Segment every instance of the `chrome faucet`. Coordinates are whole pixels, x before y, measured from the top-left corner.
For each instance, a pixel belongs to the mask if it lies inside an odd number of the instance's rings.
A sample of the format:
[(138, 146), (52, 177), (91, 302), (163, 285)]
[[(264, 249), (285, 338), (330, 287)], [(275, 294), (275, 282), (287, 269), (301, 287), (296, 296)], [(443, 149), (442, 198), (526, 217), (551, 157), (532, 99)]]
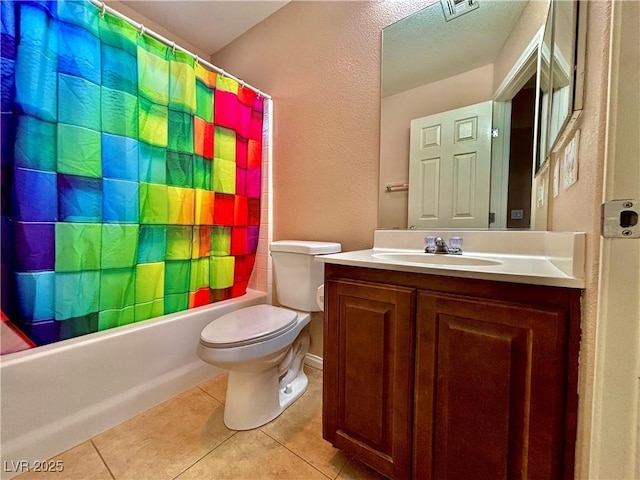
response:
[(442, 254), (455, 254), (459, 255), (462, 254), (462, 247), (461, 249), (462, 239), (459, 237), (452, 237), (450, 240), (451, 246), (447, 244), (445, 240), (439, 236), (434, 238), (434, 242), (432, 244), (425, 247), (425, 253)]

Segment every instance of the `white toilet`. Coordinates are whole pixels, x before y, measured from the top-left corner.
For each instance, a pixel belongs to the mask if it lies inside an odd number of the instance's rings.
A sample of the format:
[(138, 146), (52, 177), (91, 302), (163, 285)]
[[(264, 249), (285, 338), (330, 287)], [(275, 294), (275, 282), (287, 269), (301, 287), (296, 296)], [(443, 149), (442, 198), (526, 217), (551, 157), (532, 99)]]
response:
[(199, 357), (205, 362), (229, 370), (229, 374), (224, 414), (224, 421), (227, 427), (234, 430), (246, 430), (259, 427), (275, 418), (305, 392), (308, 381), (301, 366), (309, 346), (309, 334), (301, 331), (310, 321), (310, 312), (322, 310), (315, 296), (323, 281), (323, 264), (314, 261), (315, 255), (340, 252), (340, 243), (303, 241), (277, 241), (270, 244), (279, 303), (291, 309), (263, 304), (244, 308), (219, 317), (203, 329), (197, 351)]

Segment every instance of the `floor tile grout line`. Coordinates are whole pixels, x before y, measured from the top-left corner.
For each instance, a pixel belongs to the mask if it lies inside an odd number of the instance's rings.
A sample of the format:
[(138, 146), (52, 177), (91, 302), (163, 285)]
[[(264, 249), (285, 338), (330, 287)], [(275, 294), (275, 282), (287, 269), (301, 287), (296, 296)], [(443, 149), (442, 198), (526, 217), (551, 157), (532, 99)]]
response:
[[(315, 470), (328, 479), (335, 480), (335, 479), (339, 473), (334, 477), (330, 477), (324, 472), (320, 470), (309, 461), (303, 457), (299, 454), (289, 448), (284, 444), (277, 439), (270, 435), (266, 431), (262, 430), (264, 425), (255, 429), (259, 431), (264, 434), (283, 447), (288, 451), (296, 456)], [(208, 395), (219, 402), (219, 400), (206, 390), (200, 385), (198, 385), (198, 389), (199, 388)], [(235, 435), (236, 431), (232, 436), (227, 439), (204, 456), (208, 455), (220, 446)], [(203, 457), (197, 461), (192, 465), (178, 475), (180, 475), (197, 463), (205, 457)], [(265, 424), (266, 425), (270, 425), (271, 421)], [(174, 480), (178, 477), (174, 477)], [(221, 402), (224, 405), (225, 404)]]
[(322, 471), (320, 470), (314, 465), (309, 461), (296, 452), (292, 450), (283, 443), (265, 431), (260, 427), (259, 430), (277, 443), (309, 465), (328, 479), (335, 480), (337, 477), (331, 477), (327, 475)]
[[(214, 447), (193, 463), (176, 475), (172, 480), (176, 478), (212, 452), (236, 434), (237, 431), (229, 430), (233, 433), (223, 441)], [(96, 451), (113, 479), (116, 480), (116, 478), (94, 441), (97, 436), (90, 439), (90, 441)], [(121, 425), (158, 407), (158, 406), (173, 400), (182, 394), (180, 394), (143, 412), (120, 424), (115, 426), (107, 431), (114, 429)], [(224, 407), (224, 403), (211, 395), (198, 385), (195, 387), (198, 388), (210, 398), (218, 404)]]
[(94, 437), (89, 440), (89, 441), (105, 466), (105, 467), (111, 476), (113, 480), (117, 480), (114, 474), (105, 459), (97, 446), (94, 442)]
[(191, 468), (201, 461), (206, 457), (211, 454), (217, 449), (228, 441), (236, 435), (239, 432), (231, 430), (233, 433), (228, 437), (220, 443), (218, 444), (209, 451), (199, 458), (176, 475), (170, 480), (175, 480)]
[(225, 403), (214, 396), (202, 387), (203, 386), (197, 385), (197, 387), (209, 396), (220, 403), (224, 406)]
[(347, 466), (351, 461), (352, 457), (348, 455), (347, 456), (347, 460), (343, 465), (336, 476), (334, 480), (336, 480), (345, 469)]
[[(233, 433), (211, 449), (198, 459), (175, 476), (171, 480), (176, 480), (177, 478), (195, 465), (209, 455), (232, 438), (238, 433), (238, 430), (234, 430), (228, 429)], [(204, 393), (218, 403), (224, 408), (224, 403), (212, 395), (199, 385), (196, 386)]]
[[(261, 428), (258, 428), (259, 431), (280, 445), (317, 471), (324, 477), (328, 479), (335, 480), (346, 466), (346, 462), (336, 476), (332, 477), (320, 470), (309, 461), (296, 452), (291, 449), (277, 439), (270, 435)], [(236, 435), (239, 431), (232, 431), (233, 433), (200, 457), (173, 477), (174, 480), (191, 468), (196, 464), (212, 453), (227, 442)], [(113, 480), (116, 480), (116, 477), (103, 456), (94, 440), (97, 437), (90, 438), (90, 441), (92, 446), (105, 466), (110, 475)], [(224, 407), (224, 402), (221, 401), (205, 389), (200, 384), (195, 386), (209, 397)]]
[[(343, 472), (347, 465), (348, 461), (342, 466), (337, 474), (333, 477), (322, 471), (312, 463), (301, 455), (267, 432), (262, 427), (258, 427), (258, 430), (293, 454), (321, 474), (323, 478), (334, 480)], [(172, 478), (176, 479), (181, 475), (208, 456), (235, 436), (239, 431), (230, 430), (231, 434), (200, 457)], [(89, 439), (92, 446), (98, 455), (109, 474), (112, 479), (116, 480), (116, 477), (97, 445), (95, 441), (98, 437), (98, 435)], [(200, 385), (196, 385), (200, 391), (204, 393), (210, 398), (224, 407), (224, 403), (217, 398)], [(141, 416), (158, 407), (163, 404), (173, 400), (182, 394), (180, 394), (159, 404), (143, 412), (122, 423), (126, 423), (136, 417)], [(123, 424), (119, 424), (108, 430), (114, 429)], [(308, 367), (312, 370), (318, 370), (312, 367)], [(268, 422), (265, 426), (270, 424), (272, 422)], [(80, 446), (78, 445), (68, 450)]]

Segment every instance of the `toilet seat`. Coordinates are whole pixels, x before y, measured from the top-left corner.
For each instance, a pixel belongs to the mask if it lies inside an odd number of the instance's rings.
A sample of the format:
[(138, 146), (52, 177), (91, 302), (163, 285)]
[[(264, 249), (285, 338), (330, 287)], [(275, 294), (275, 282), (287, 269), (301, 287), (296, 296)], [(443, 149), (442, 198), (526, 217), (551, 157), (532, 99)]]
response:
[(263, 304), (249, 307), (228, 313), (213, 321), (201, 331), (201, 343), (208, 347), (221, 348), (231, 348), (268, 340), (278, 336), (295, 327), (297, 320), (297, 313), (291, 310), (270, 305)]

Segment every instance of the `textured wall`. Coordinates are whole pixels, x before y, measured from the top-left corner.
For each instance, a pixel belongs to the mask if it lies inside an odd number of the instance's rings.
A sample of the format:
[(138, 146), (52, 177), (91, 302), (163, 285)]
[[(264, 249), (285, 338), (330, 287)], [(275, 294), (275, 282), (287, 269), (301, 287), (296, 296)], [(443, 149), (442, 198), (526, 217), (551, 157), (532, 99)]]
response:
[(369, 248), (373, 241), (373, 232), (377, 225), (380, 92), (381, 32), (384, 27), (424, 6), (424, 2), (413, 1), (393, 2), (335, 2), (295, 1), (281, 9), (214, 56), (212, 62), (272, 95), (274, 102), (273, 182), (274, 190), (274, 239), (289, 238), (341, 242), (345, 250)]
[[(378, 181), (381, 33), (383, 27), (419, 9), (419, 2), (329, 2), (295, 1), (283, 8), (213, 57), (213, 62), (272, 95), (274, 100), (274, 237), (340, 241), (346, 251), (371, 247), (378, 212)], [(551, 202), (549, 213), (550, 228), (559, 231), (587, 231), (586, 287), (583, 303), (579, 428), (576, 478), (584, 478), (588, 461), (595, 330), (599, 253), (599, 206), (601, 198), (610, 10), (609, 2), (589, 1), (584, 113), (580, 121), (581, 135), (578, 183)], [(316, 315), (312, 327), (312, 352), (321, 352), (321, 325)], [(509, 68), (496, 66), (495, 80), (498, 84)], [(535, 1), (537, 8), (549, 3)]]
[[(339, 2), (295, 1), (284, 7), (212, 57), (212, 62), (271, 95), (274, 101), (273, 129), (273, 238), (331, 241), (341, 242), (344, 251), (371, 248), (378, 217), (378, 196), (381, 36), (382, 28), (424, 7), (424, 2), (412, 0), (400, 2)], [(310, 327), (311, 339), (310, 353), (322, 356), (323, 314), (313, 314)]]
[[(587, 233), (585, 272), (586, 286), (582, 302), (582, 337), (580, 357), (580, 396), (576, 474), (576, 478), (586, 478), (588, 470), (589, 441), (592, 407), (598, 285), (599, 281), (600, 239), (600, 207), (602, 200), (605, 145), (610, 23), (610, 3), (602, 1), (589, 1), (587, 11), (588, 15), (584, 101), (583, 113), (577, 125), (580, 131), (578, 181), (566, 190), (560, 189), (559, 196), (554, 198), (550, 194), (549, 217), (549, 229), (556, 231), (581, 231)], [(551, 163), (551, 173), (560, 156), (554, 156)]]
[(507, 39), (504, 46), (494, 64), (494, 90), (498, 88), (502, 82), (531, 40), (541, 27), (545, 25), (549, 9), (550, 0), (532, 0), (524, 9), (520, 18)]

